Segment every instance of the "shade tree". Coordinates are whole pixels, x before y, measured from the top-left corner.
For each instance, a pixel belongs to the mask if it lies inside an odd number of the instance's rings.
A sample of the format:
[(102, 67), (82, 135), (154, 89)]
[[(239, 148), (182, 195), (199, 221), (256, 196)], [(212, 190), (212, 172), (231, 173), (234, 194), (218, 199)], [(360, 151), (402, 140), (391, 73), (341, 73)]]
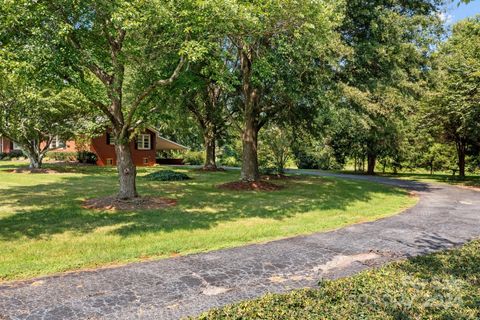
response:
[(452, 34), (440, 48), (436, 57), (436, 63), (431, 85), (431, 89), (424, 100), (423, 111), (424, 118), (441, 141), (454, 144), (457, 152), (457, 160), (460, 176), (465, 178), (466, 159), (467, 155), (476, 153), (480, 144), (480, 90), (478, 85), (480, 81), (480, 15), (457, 23), (453, 28)]
[(2, 2), (2, 11), (9, 18), (2, 22), (3, 31), (2, 38), (6, 50), (28, 52), (30, 61), (39, 63), (51, 74), (81, 91), (88, 101), (106, 118), (114, 136), (119, 178), (119, 186), (118, 199), (130, 199), (138, 196), (136, 188), (136, 169), (133, 163), (129, 143), (138, 129), (149, 124), (145, 110), (148, 106), (146, 99), (161, 86), (171, 85), (180, 74), (188, 59), (193, 60), (202, 53), (202, 44), (195, 40), (195, 19), (200, 11), (192, 1), (173, 2), (160, 0), (140, 1), (96, 1), (90, 0), (32, 1), (22, 0), (13, 2)]

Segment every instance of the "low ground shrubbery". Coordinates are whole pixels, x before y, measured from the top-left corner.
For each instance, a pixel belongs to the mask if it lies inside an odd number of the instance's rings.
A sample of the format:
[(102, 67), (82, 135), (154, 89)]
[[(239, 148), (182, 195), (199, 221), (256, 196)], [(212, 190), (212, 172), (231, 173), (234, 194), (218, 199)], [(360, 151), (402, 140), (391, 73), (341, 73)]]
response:
[(205, 156), (203, 151), (188, 151), (184, 153), (183, 158), (183, 162), (188, 165), (200, 165), (204, 163)]
[(10, 160), (14, 159), (25, 158), (25, 154), (20, 150), (13, 150), (7, 153), (0, 153), (0, 160)]
[(320, 289), (297, 290), (283, 295), (271, 294), (259, 299), (230, 306), (205, 313), (198, 319), (243, 319), (346, 319), (480, 319), (480, 247), (480, 240), (467, 245), (462, 248), (415, 258), (404, 262), (394, 263), (381, 269), (364, 272), (356, 276), (337, 280), (320, 282)]
[(161, 170), (149, 174), (145, 176), (145, 179), (153, 181), (177, 181), (190, 180), (191, 178), (187, 175), (183, 173), (170, 170)]
[(48, 158), (57, 161), (77, 161), (77, 153), (75, 152), (48, 152), (47, 155)]
[(86, 164), (96, 164), (98, 158), (96, 154), (92, 152), (86, 151), (79, 151), (77, 154), (77, 158), (78, 162)]

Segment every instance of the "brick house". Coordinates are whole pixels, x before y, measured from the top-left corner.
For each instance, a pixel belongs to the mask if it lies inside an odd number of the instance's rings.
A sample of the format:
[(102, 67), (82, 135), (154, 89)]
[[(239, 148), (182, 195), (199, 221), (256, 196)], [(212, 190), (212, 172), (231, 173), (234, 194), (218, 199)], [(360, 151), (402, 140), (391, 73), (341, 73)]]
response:
[[(185, 151), (189, 148), (162, 137), (156, 130), (149, 128), (141, 133), (134, 139), (130, 142), (130, 146), (132, 153), (133, 161), (136, 166), (152, 166), (156, 164), (156, 159), (157, 151), (165, 151), (176, 150)], [(77, 144), (75, 140), (63, 141), (59, 139), (55, 139), (51, 142), (49, 152), (76, 152), (81, 150), (94, 152), (97, 156), (97, 166), (116, 166), (116, 160), (115, 147), (113, 138), (108, 129), (106, 132), (92, 139), (89, 145), (80, 147)], [(14, 149), (16, 145), (6, 138), (0, 137), (0, 151), (7, 153)], [(178, 160), (171, 163), (182, 163)]]

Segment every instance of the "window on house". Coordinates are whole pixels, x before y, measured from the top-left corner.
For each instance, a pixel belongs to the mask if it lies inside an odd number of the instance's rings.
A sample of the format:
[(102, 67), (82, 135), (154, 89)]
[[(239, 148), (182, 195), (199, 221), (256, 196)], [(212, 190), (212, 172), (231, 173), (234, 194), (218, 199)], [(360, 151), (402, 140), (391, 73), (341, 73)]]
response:
[(17, 143), (13, 142), (13, 150), (21, 150), (21, 148)]
[(147, 158), (143, 158), (143, 164), (146, 165), (149, 163), (149, 159)]
[(66, 143), (60, 139), (56, 136), (54, 136), (50, 144), (50, 148), (55, 149), (60, 148), (64, 148), (66, 147)]
[(106, 165), (112, 166), (113, 164), (113, 159), (111, 158), (107, 158), (106, 161)]
[(137, 138), (137, 149), (140, 150), (150, 150), (151, 148), (151, 135), (149, 134), (139, 134)]
[(108, 145), (115, 145), (115, 139), (113, 135), (112, 134), (108, 134)]

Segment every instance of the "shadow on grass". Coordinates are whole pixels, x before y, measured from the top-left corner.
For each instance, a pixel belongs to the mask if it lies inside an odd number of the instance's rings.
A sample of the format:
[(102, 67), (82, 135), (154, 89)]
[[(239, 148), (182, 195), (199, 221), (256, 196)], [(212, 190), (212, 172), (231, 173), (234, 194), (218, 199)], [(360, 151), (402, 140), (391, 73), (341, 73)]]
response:
[(168, 232), (183, 230), (210, 229), (220, 223), (247, 218), (264, 218), (280, 220), (317, 209), (324, 210), (335, 209), (344, 210), (355, 201), (369, 201), (374, 194), (391, 195), (398, 195), (403, 192), (395, 189), (359, 181), (309, 178), (279, 182), (289, 184), (286, 189), (276, 192), (239, 192), (220, 190), (214, 186), (236, 178), (236, 174), (215, 173), (209, 174), (190, 172), (195, 178), (187, 182), (163, 183), (145, 181), (142, 177), (138, 179), (139, 191), (141, 195), (156, 195), (179, 200), (177, 206), (160, 210), (150, 210), (127, 212), (123, 211), (97, 211), (82, 209), (81, 204), (84, 199), (110, 195), (116, 192), (117, 180), (115, 175), (97, 175), (59, 176), (58, 181), (27, 186), (10, 186), (7, 191), (0, 194), (0, 204), (11, 209), (12, 213), (0, 218), (0, 239), (8, 241), (24, 237), (36, 239), (44, 239), (56, 234), (71, 232), (75, 234), (85, 234), (102, 227), (112, 227), (111, 232), (125, 237), (154, 232)]

